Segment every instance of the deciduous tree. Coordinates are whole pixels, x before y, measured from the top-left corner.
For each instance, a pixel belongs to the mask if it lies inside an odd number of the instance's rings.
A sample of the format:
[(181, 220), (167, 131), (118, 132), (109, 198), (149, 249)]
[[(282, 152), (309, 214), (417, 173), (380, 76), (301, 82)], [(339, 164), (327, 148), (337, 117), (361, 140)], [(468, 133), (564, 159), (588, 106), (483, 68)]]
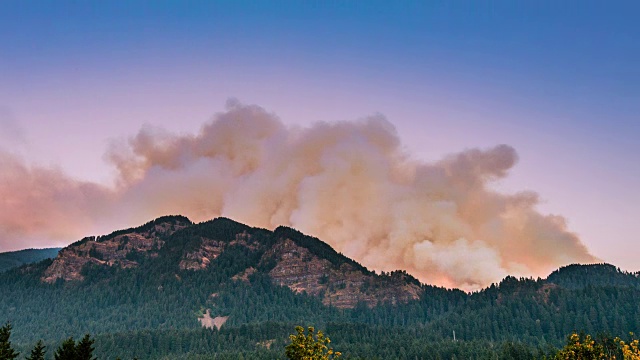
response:
[(600, 360), (604, 358), (604, 350), (602, 345), (595, 342), (590, 335), (586, 335), (574, 333), (568, 337), (567, 344), (555, 355), (555, 360)]
[(341, 356), (341, 352), (336, 352), (331, 348), (327, 347), (331, 340), (323, 334), (322, 331), (318, 331), (316, 335), (314, 327), (308, 327), (306, 335), (301, 325), (296, 328), (296, 334), (290, 335), (291, 343), (285, 347), (287, 358), (293, 360), (325, 360), (336, 359)]

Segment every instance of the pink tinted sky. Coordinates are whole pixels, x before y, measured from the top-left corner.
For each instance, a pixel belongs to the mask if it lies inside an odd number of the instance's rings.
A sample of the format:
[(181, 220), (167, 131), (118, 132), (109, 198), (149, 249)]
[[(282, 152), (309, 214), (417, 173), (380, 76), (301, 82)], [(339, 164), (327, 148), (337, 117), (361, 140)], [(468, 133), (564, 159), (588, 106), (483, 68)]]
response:
[[(526, 24), (532, 13), (526, 9), (491, 9), (488, 23), (481, 9), (474, 15), (463, 9), (446, 9), (446, 21), (415, 18), (416, 8), (399, 9), (380, 19), (375, 5), (351, 9), (347, 6), (324, 9), (274, 8), (248, 14), (233, 6), (180, 12), (173, 18), (174, 9), (139, 10), (144, 6), (132, 5), (126, 16), (104, 9), (80, 9), (72, 3), (61, 4), (54, 12), (9, 5), (0, 21), (0, 86), (0, 148), (22, 156), (28, 163), (59, 167), (76, 178), (111, 183), (113, 170), (101, 159), (109, 142), (135, 134), (142, 126), (152, 125), (176, 132), (192, 133), (224, 106), (226, 99), (233, 96), (245, 103), (254, 103), (278, 114), (285, 123), (304, 125), (317, 121), (350, 120), (376, 113), (383, 113), (396, 127), (408, 151), (418, 158), (431, 161), (466, 148), (510, 144), (517, 150), (521, 160), (510, 176), (495, 187), (502, 191), (534, 190), (542, 196), (541, 212), (563, 214), (595, 256), (629, 270), (640, 270), (633, 248), (637, 243), (636, 219), (640, 211), (638, 119), (637, 55), (637, 44), (627, 42), (638, 31), (624, 14), (632, 11), (610, 8), (577, 13), (572, 9), (536, 9), (537, 23)], [(585, 28), (592, 16), (608, 15), (609, 26)], [(313, 19), (300, 23), (287, 20), (296, 15)], [(203, 16), (208, 9), (225, 27)], [(78, 18), (67, 19), (65, 10), (72, 10)], [(586, 36), (596, 40), (587, 43), (578, 41)], [(435, 14), (443, 9), (426, 9)]]

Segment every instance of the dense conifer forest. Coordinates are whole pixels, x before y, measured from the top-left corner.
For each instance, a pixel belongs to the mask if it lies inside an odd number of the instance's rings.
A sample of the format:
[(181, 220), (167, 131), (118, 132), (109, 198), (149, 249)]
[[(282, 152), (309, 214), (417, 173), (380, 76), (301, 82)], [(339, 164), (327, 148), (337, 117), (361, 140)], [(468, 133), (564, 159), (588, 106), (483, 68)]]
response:
[(0, 253), (0, 273), (22, 265), (38, 262), (46, 259), (55, 258), (61, 248), (47, 248), (45, 249), (28, 249), (17, 251)]

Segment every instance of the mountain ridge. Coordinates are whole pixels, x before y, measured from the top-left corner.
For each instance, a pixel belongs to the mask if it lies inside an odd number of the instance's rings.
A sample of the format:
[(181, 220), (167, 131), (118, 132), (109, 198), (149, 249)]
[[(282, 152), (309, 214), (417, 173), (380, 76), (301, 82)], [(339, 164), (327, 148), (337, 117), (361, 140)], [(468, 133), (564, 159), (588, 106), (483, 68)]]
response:
[(390, 276), (376, 274), (355, 261), (335, 251), (331, 246), (317, 238), (308, 236), (292, 228), (281, 226), (272, 231), (253, 227), (222, 217), (196, 224), (181, 216), (164, 216), (137, 227), (116, 231), (104, 236), (87, 237), (64, 248), (47, 268), (41, 278), (42, 282), (51, 283), (58, 281), (84, 281), (83, 270), (85, 266), (105, 266), (125, 269), (139, 266), (140, 257), (158, 257), (168, 253), (163, 248), (180, 252), (178, 268), (185, 271), (200, 271), (205, 269), (228, 248), (239, 247), (245, 251), (259, 253), (259, 258), (233, 277), (246, 277), (248, 272), (263, 271), (271, 278), (274, 284), (287, 287), (296, 293), (304, 292), (322, 298), (325, 305), (352, 308), (363, 300), (371, 307), (383, 302), (396, 303), (419, 299), (422, 285), (408, 273), (399, 271)]
[[(403, 337), (388, 343), (387, 354), (394, 354), (398, 340), (407, 345), (415, 335), (423, 341), (448, 342), (454, 330), (458, 340), (495, 342), (500, 341), (519, 341), (537, 346), (560, 345), (568, 333), (577, 329), (595, 334), (604, 331), (617, 334), (640, 331), (640, 290), (638, 274), (624, 272), (609, 264), (569, 265), (558, 269), (544, 279), (506, 277), (498, 283), (473, 293), (423, 284), (404, 271), (377, 274), (336, 251), (320, 240), (287, 227), (278, 227), (272, 231), (248, 226), (226, 218), (218, 218), (195, 224), (181, 216), (169, 216), (156, 219), (138, 227), (116, 231), (104, 236), (84, 238), (61, 250), (58, 257), (12, 269), (0, 275), (0, 322), (12, 320), (16, 344), (24, 344), (38, 340), (59, 341), (61, 334), (81, 336), (86, 333), (95, 334), (112, 347), (100, 351), (111, 356), (120, 343), (108, 339), (134, 337), (126, 343), (132, 354), (142, 359), (163, 358), (152, 354), (183, 354), (180, 346), (149, 345), (148, 338), (174, 336), (192, 342), (190, 349), (196, 349), (201, 339), (225, 334), (243, 338), (248, 350), (262, 351), (258, 344), (275, 338), (280, 347), (286, 340), (286, 329), (301, 324), (311, 324), (352, 337), (361, 329), (372, 337), (359, 348), (351, 339), (352, 353), (368, 358), (389, 332)], [(201, 329), (208, 319), (227, 319), (220, 329)], [(256, 333), (252, 330), (271, 327), (279, 328), (278, 336)], [(234, 339), (226, 337), (226, 346), (233, 349)], [(150, 351), (144, 354), (135, 351), (142, 347)], [(211, 342), (209, 352), (218, 346)], [(48, 281), (46, 274), (56, 278)]]
[(25, 265), (55, 257), (62, 248), (42, 248), (40, 249), (30, 248), (21, 250), (5, 252), (0, 252), (0, 273), (20, 266)]
[[(294, 228), (286, 226), (279, 226), (272, 231), (247, 225), (226, 217), (219, 217), (198, 223), (194, 223), (183, 215), (165, 215), (138, 226), (114, 231), (106, 235), (85, 237), (63, 248), (40, 249), (42, 250), (57, 250), (57, 254), (42, 280), (51, 283), (61, 278), (66, 281), (73, 280), (82, 280), (81, 270), (88, 262), (96, 265), (105, 264), (112, 266), (117, 265), (124, 268), (136, 266), (136, 262), (126, 258), (132, 251), (141, 252), (151, 251), (151, 256), (158, 256), (151, 250), (157, 250), (165, 244), (161, 237), (169, 237), (175, 232), (186, 229), (195, 230), (202, 227), (212, 227), (219, 228), (208, 234), (207, 240), (215, 242), (203, 245), (204, 249), (186, 254), (187, 258), (182, 259), (179, 267), (183, 270), (197, 270), (207, 266), (203, 262), (210, 262), (209, 256), (217, 257), (222, 250), (221, 244), (228, 243), (232, 245), (238, 244), (237, 235), (243, 233), (255, 233), (270, 234), (276, 238), (287, 238), (299, 247), (304, 248), (317, 257), (328, 261), (335, 267), (347, 264), (366, 275), (380, 275), (368, 269), (356, 261), (338, 252), (325, 242), (317, 238), (305, 234)], [(556, 269), (543, 279), (551, 284), (567, 286), (567, 276), (573, 281), (581, 274), (588, 276), (582, 278), (583, 285), (570, 285), (581, 287), (594, 284), (593, 275), (599, 275), (597, 285), (609, 285), (607, 276), (615, 276), (617, 285), (638, 286), (640, 275), (640, 271), (635, 273), (623, 271), (611, 264), (603, 263), (593, 264), (569, 264)], [(434, 286), (420, 281), (403, 270), (395, 270), (388, 274), (401, 274), (408, 282), (421, 286)], [(19, 251), (4, 253), (0, 255), (30, 251), (39, 249), (26, 249)], [(70, 261), (70, 253), (84, 259)], [(147, 237), (131, 239), (130, 235), (142, 235)], [(119, 247), (114, 250), (109, 242), (114, 242)], [(475, 292), (483, 291), (497, 284), (493, 284)], [(67, 266), (67, 271), (56, 269)], [(513, 276), (507, 276), (501, 283)], [(199, 234), (188, 234), (195, 237)], [(460, 290), (455, 287), (450, 290)]]

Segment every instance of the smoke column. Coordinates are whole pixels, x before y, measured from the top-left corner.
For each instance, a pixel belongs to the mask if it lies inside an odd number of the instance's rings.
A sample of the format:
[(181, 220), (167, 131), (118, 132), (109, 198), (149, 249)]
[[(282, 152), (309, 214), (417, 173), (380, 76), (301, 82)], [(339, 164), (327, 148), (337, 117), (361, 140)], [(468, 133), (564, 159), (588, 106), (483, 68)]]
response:
[(535, 208), (539, 197), (534, 193), (501, 194), (490, 189), (491, 182), (505, 177), (518, 160), (513, 147), (501, 145), (488, 149), (473, 149), (450, 155), (433, 164), (411, 158), (403, 149), (393, 126), (382, 115), (351, 122), (317, 123), (307, 128), (285, 126), (276, 116), (257, 106), (249, 106), (230, 101), (226, 112), (218, 114), (195, 135), (176, 135), (146, 127), (132, 138), (112, 145), (105, 156), (117, 171), (117, 185), (110, 187), (73, 180), (59, 170), (30, 167), (11, 155), (0, 154), (0, 247), (7, 247), (13, 242), (22, 241), (24, 245), (38, 245), (37, 238), (63, 238), (71, 240), (95, 231), (135, 225), (164, 214), (183, 214), (197, 221), (226, 216), (253, 226), (269, 228), (288, 225), (326, 241), (339, 251), (373, 269), (384, 270), (404, 269), (426, 283), (473, 289), (498, 281), (506, 275), (543, 276), (558, 266), (574, 262), (591, 262), (595, 260), (575, 234), (567, 230), (564, 218), (540, 214)]

